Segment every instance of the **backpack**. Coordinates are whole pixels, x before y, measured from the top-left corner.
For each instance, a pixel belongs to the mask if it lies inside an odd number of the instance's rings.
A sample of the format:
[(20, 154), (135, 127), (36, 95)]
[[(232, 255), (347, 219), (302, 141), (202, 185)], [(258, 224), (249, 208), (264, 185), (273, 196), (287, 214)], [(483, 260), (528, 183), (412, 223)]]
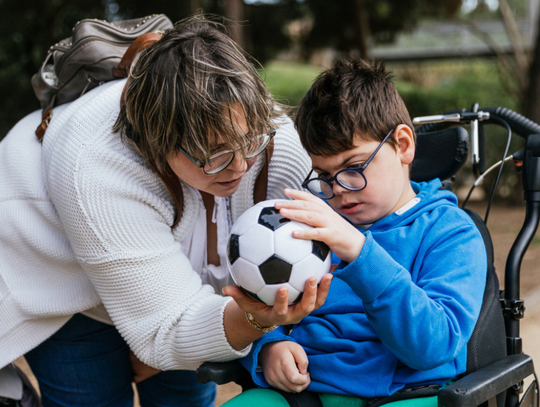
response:
[(40, 142), (52, 116), (53, 107), (75, 100), (86, 92), (105, 82), (126, 77), (132, 61), (136, 54), (160, 39), (163, 31), (170, 29), (173, 25), (169, 18), (162, 14), (155, 14), (147, 17), (111, 22), (95, 19), (86, 19), (77, 23), (73, 29), (73, 35), (50, 47), (47, 55), (40, 69), (32, 78), (32, 85), (35, 93), (40, 102), (43, 113), (42, 122), (35, 132)]

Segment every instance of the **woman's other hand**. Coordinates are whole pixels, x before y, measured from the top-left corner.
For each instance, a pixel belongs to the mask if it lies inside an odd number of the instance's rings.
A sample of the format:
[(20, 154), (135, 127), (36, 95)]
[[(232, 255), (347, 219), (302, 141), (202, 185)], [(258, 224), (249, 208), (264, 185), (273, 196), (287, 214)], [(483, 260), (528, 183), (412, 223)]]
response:
[(130, 361), (133, 373), (133, 380), (135, 383), (139, 383), (161, 372), (159, 370), (151, 367), (145, 364), (138, 359), (132, 351), (130, 351)]

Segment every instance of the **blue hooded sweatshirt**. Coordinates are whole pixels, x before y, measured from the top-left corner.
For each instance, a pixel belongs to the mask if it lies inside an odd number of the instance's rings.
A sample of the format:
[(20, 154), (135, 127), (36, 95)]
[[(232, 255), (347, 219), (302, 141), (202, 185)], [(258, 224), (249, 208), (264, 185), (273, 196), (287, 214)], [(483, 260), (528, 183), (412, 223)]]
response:
[(485, 247), (480, 233), (468, 215), (458, 207), (455, 195), (448, 191), (439, 190), (442, 183), (437, 179), (427, 183), (411, 183), (418, 197), (409, 204), (409, 210), (399, 210), (378, 221), (365, 232), (366, 241), (358, 258), (351, 264), (342, 262), (334, 273), (334, 278), (325, 304), (292, 327), (281, 327), (256, 341), (249, 355), (240, 361), (260, 387), (269, 387), (257, 362), (261, 347), (270, 342), (288, 340), (302, 345), (308, 356), (311, 381), (309, 391), (369, 397), (389, 396), (402, 388), (425, 384), (443, 384), (466, 370), (467, 343), (473, 331), (480, 311), (486, 279), (487, 267)]

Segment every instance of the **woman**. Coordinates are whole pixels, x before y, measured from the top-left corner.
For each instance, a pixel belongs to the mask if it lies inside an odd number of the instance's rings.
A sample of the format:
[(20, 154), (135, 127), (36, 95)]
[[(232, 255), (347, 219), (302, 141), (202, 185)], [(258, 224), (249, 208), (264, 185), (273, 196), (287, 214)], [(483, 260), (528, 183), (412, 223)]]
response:
[[(284, 197), (283, 187), (298, 187), (311, 166), (290, 121), (279, 112), (254, 68), (219, 24), (197, 16), (180, 23), (141, 55), (127, 80), (106, 83), (68, 105), (56, 108), (42, 145), (34, 138), (33, 131), (40, 120), (38, 111), (19, 122), (0, 144), (0, 209), (2, 224), (0, 241), (0, 368), (24, 354), (40, 384), (44, 405), (130, 405), (133, 399), (130, 348), (142, 405), (211, 406), (216, 386), (196, 384), (192, 370), (206, 360), (225, 361), (246, 355), (252, 342), (275, 324), (295, 323), (324, 302), (331, 279), (327, 275), (318, 290), (314, 281), (308, 282), (301, 303), (287, 307), (287, 292), (279, 292), (272, 308), (247, 298), (237, 287), (229, 286), (225, 248), (229, 228), (239, 215), (254, 203), (254, 195), (267, 178), (267, 199)], [(266, 165), (266, 148), (273, 143), (273, 155)], [(214, 289), (211, 285), (235, 299), (214, 295)], [(249, 323), (244, 312), (251, 312), (257, 324)], [(154, 369), (139, 369), (146, 364)]]

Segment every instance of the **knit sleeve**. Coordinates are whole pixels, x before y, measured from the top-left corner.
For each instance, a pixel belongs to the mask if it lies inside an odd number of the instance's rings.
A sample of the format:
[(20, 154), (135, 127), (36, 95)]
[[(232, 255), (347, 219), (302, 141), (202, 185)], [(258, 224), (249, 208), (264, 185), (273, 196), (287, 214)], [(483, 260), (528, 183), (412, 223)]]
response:
[(223, 312), (228, 300), (214, 294), (212, 288), (203, 284), (184, 254), (170, 226), (174, 217), (174, 208), (158, 178), (128, 143), (110, 132), (116, 116), (117, 98), (112, 101), (103, 96), (84, 105), (85, 115), (73, 114), (61, 127), (60, 132), (48, 134), (44, 164), (47, 188), (77, 259), (89, 277), (118, 330), (140, 360), (149, 365), (162, 370), (179, 369), (194, 369), (204, 361), (224, 361), (243, 356), (248, 349), (238, 353), (228, 344), (223, 327)]

